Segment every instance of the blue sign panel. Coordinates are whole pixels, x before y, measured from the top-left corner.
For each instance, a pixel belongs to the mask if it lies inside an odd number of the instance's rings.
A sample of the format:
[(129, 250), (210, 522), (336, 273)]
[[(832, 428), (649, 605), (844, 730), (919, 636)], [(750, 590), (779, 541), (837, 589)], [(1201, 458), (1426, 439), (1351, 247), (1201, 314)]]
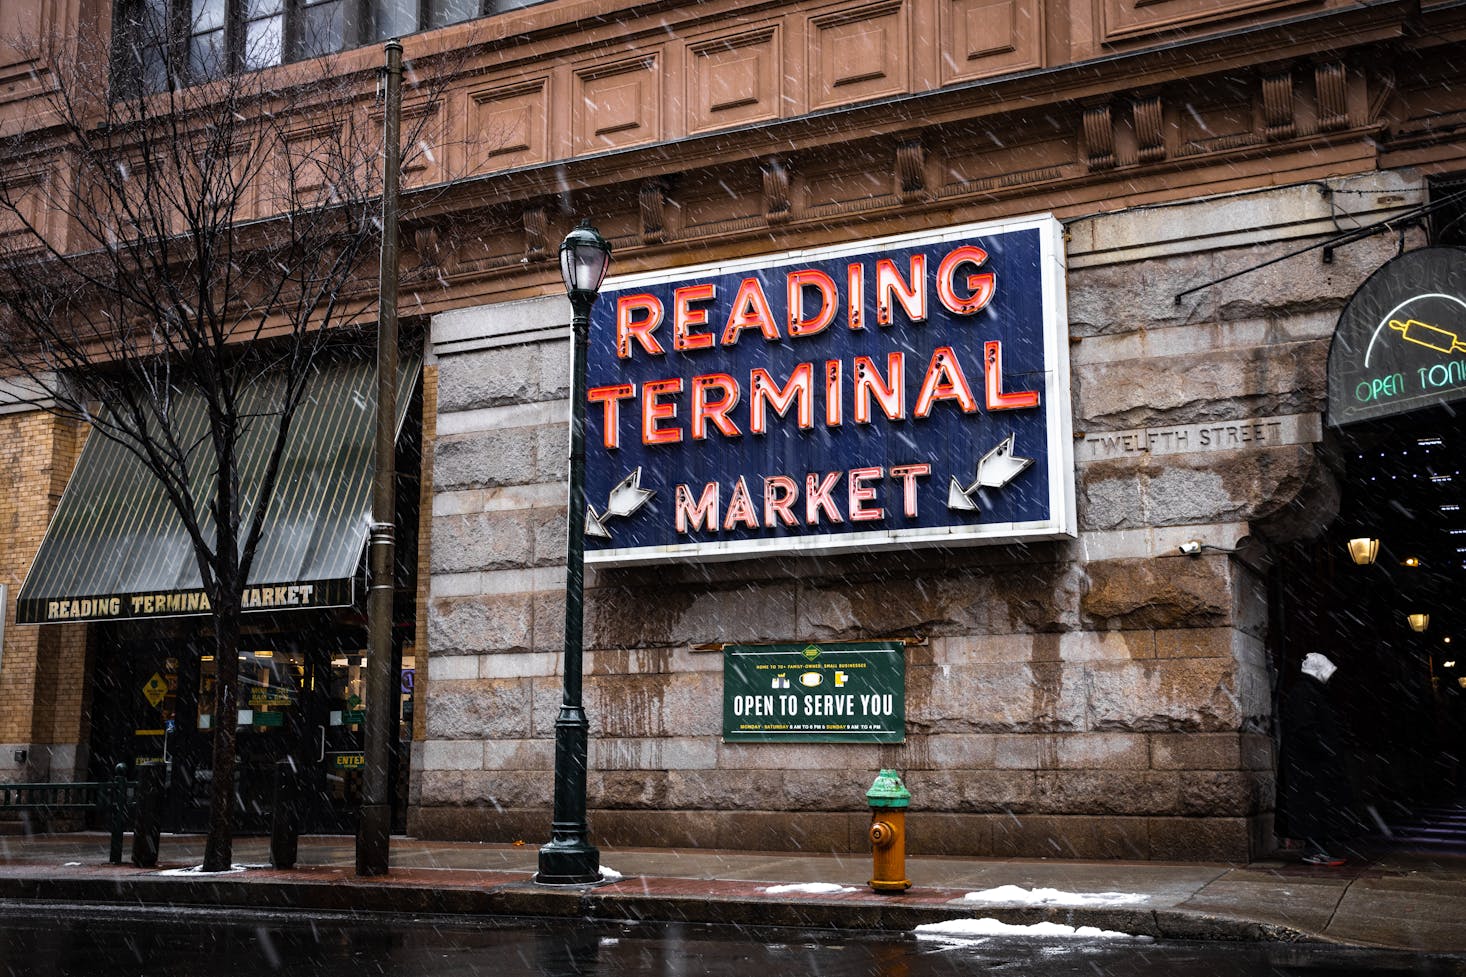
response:
[(834, 553), (894, 546), (940, 545), (1073, 536), (1074, 511), (1061, 231), (1053, 218), (1040, 217), (611, 279), (593, 310), (588, 366), (586, 559), (603, 565), (743, 557), (782, 552)]

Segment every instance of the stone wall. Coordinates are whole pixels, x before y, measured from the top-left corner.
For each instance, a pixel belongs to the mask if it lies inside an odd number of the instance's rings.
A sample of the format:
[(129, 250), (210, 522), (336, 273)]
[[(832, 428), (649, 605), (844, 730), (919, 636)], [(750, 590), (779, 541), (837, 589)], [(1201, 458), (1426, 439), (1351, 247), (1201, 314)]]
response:
[[(1333, 514), (1332, 478), (1319, 452), (1328, 342), (1342, 301), (1398, 247), (1394, 237), (1370, 238), (1340, 249), (1329, 264), (1315, 250), (1186, 295), (1179, 294), (1420, 200), (1423, 186), (1413, 174), (1381, 174), (1086, 217), (1066, 226), (1079, 538), (1070, 542), (598, 571), (588, 575), (586, 705), (591, 727), (589, 792), (593, 841), (610, 845), (646, 844), (849, 851), (865, 847), (864, 792), (878, 767), (902, 769), (913, 795), (909, 849), (928, 853), (1141, 858), (1246, 858), (1270, 846), (1273, 785), (1265, 588), (1267, 541), (1307, 534)], [(554, 295), (437, 316), (431, 338), (439, 360), (425, 722), (410, 830), (424, 836), (539, 841), (546, 839), (562, 633), (568, 307)], [(720, 655), (708, 643), (865, 639), (907, 637), (907, 741), (899, 746), (722, 744)], [(1204, 547), (1192, 557), (1177, 548), (1193, 539)]]

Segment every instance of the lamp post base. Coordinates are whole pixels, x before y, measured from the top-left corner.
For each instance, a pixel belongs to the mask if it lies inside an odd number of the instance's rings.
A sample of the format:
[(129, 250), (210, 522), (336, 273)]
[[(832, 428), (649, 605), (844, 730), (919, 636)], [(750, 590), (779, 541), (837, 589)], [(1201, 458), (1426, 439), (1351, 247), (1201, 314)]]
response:
[(599, 850), (583, 841), (577, 841), (551, 842), (542, 847), (539, 852), (538, 871), (533, 881), (540, 884), (559, 885), (594, 884), (603, 881), (599, 866)]

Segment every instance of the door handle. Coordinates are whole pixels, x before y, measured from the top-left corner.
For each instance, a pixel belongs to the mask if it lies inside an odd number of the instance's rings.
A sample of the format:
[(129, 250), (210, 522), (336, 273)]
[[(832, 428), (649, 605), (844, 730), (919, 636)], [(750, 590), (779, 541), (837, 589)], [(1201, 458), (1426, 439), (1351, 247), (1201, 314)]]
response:
[(319, 763), (324, 761), (326, 741), (326, 727), (323, 725), (318, 725), (318, 733), (319, 737), (317, 762)]

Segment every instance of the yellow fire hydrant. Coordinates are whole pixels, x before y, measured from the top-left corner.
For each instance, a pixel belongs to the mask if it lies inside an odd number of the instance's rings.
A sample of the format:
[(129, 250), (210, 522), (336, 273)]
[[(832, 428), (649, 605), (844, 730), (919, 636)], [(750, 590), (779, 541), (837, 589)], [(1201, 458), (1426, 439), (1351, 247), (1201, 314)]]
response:
[(877, 892), (902, 892), (911, 887), (911, 882), (905, 878), (905, 809), (909, 806), (910, 794), (902, 782), (899, 772), (891, 769), (881, 769), (866, 796), (873, 815), (869, 835), (872, 844), (873, 876), (868, 884)]

